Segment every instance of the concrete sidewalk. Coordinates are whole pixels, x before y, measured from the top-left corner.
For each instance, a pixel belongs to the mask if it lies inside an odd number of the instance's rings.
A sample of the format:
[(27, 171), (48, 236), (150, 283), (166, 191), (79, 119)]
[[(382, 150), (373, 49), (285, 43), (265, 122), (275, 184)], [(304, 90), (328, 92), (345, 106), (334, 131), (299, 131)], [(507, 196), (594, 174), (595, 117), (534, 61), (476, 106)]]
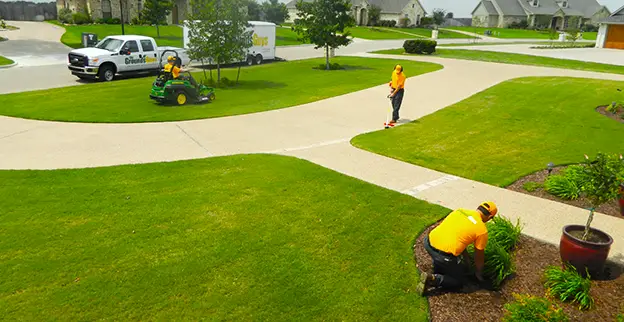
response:
[[(498, 202), (502, 213), (513, 218), (521, 218), (526, 226), (526, 234), (557, 245), (559, 241), (561, 228), (566, 224), (584, 224), (588, 212), (584, 210), (451, 176), (394, 160), (353, 148), (348, 143), (351, 138), (359, 134), (381, 129), (388, 109), (387, 84), (295, 107), (239, 116), (181, 122), (130, 124), (96, 124), (49, 122), (0, 117), (0, 169), (40, 169), (77, 168), (177, 160), (244, 153), (279, 153), (297, 156), (361, 179), (448, 207), (473, 207), (484, 199)], [(569, 70), (416, 56), (392, 55), (377, 55), (361, 53), (353, 55), (430, 62), (442, 64), (445, 69), (407, 79), (405, 97), (401, 115), (403, 119), (414, 120), (458, 102), (505, 80), (527, 76), (561, 76), (606, 79), (624, 81), (624, 75), (617, 75)], [(624, 220), (597, 214), (594, 226), (606, 230), (615, 238), (624, 231)], [(624, 243), (617, 239), (612, 248), (611, 258), (624, 262)]]

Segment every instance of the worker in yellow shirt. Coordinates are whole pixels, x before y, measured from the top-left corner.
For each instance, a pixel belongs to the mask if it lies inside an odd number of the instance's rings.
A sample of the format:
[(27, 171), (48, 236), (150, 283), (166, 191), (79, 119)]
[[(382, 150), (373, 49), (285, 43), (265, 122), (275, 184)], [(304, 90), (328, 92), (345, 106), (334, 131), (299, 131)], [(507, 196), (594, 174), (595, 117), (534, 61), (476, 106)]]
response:
[(175, 65), (175, 58), (172, 56), (168, 56), (167, 61), (168, 59), (168, 63), (164, 66), (164, 72), (170, 74), (172, 79), (178, 79), (181, 71), (181, 68), (180, 68)]
[(399, 110), (401, 106), (404, 94), (404, 89), (406, 77), (403, 71), (403, 67), (400, 65), (396, 65), (392, 73), (391, 78), (391, 82), (388, 83), (391, 89), (391, 93), (388, 97), (392, 99), (393, 114), (392, 119), (389, 123), (392, 124), (396, 123), (399, 119)]
[(462, 287), (464, 283), (464, 276), (466, 265), (471, 262), (465, 247), (474, 243), (475, 253), (474, 257), (475, 267), (475, 276), (479, 281), (483, 281), (482, 275), (485, 257), (484, 252), (488, 239), (488, 232), (485, 223), (492, 219), (497, 213), (497, 206), (492, 202), (484, 202), (478, 206), (477, 210), (458, 209), (450, 213), (441, 223), (438, 227), (434, 228), (424, 240), (424, 247), (433, 260), (433, 268), (434, 274), (423, 272), (420, 277), (419, 291), (423, 292), (428, 286), (440, 287), (446, 289), (457, 289)]

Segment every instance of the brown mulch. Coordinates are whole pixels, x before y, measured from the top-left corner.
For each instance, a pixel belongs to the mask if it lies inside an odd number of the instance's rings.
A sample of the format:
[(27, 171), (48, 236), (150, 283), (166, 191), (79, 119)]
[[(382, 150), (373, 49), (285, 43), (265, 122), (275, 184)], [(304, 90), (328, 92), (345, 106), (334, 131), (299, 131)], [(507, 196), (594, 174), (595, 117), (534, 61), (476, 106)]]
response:
[(624, 106), (620, 105), (617, 112), (614, 114), (605, 110), (607, 106), (600, 106), (596, 108), (596, 111), (603, 115), (620, 122), (624, 124)]
[[(434, 290), (425, 293), (429, 300), (431, 321), (439, 322), (464, 321), (500, 321), (504, 314), (504, 304), (514, 300), (513, 293), (545, 296), (545, 290), (542, 279), (542, 274), (547, 266), (561, 264), (558, 247), (553, 245), (547, 244), (523, 235), (517, 248), (515, 258), (516, 274), (505, 281), (500, 291), (490, 291), (480, 288), (476, 284), (465, 287), (462, 292), (442, 292)], [(577, 306), (554, 299), (553, 303), (562, 308), (571, 321), (616, 321), (617, 314), (624, 312), (624, 268), (610, 263), (605, 268), (605, 275), (602, 280), (592, 280), (591, 294), (595, 301), (595, 307), (587, 311), (579, 311)], [(415, 242), (414, 255), (419, 269), (432, 273), (432, 266), (431, 259), (423, 247), (423, 239), (436, 224), (427, 229)]]
[[(506, 187), (507, 189), (538, 197), (555, 201), (578, 207), (587, 209), (591, 207), (591, 204), (589, 200), (585, 198), (580, 198), (576, 200), (566, 200), (550, 194), (542, 188), (540, 188), (532, 192), (526, 191), (522, 186), (527, 182), (535, 182), (543, 184), (548, 175), (547, 170), (542, 170), (521, 178), (509, 186)], [(595, 211), (608, 215), (624, 219), (620, 212), (619, 204), (617, 200), (613, 200), (600, 206)], [(550, 175), (558, 174), (567, 167), (555, 167)]]

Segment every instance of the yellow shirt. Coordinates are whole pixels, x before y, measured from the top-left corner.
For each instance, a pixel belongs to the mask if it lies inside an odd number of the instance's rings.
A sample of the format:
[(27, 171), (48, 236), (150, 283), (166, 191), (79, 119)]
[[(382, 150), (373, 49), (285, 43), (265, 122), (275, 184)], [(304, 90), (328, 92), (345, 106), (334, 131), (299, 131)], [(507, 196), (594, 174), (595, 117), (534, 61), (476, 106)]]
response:
[(438, 227), (434, 228), (429, 234), (429, 239), (431, 246), (441, 251), (449, 253), (458, 256), (463, 252), (468, 245), (474, 243), (475, 248), (479, 250), (484, 250), (486, 246), (488, 238), (487, 228), (481, 217), (480, 213), (474, 210), (458, 209), (449, 214)]
[(400, 89), (404, 88), (405, 84), (406, 77), (404, 73), (403, 72), (399, 73), (396, 72), (396, 69), (392, 74), (392, 80), (390, 86), (395, 89), (399, 88)]
[(181, 69), (176, 66), (170, 63), (169, 63), (164, 66), (164, 71), (167, 72), (171, 72), (174, 79), (177, 79), (179, 76), (180, 70)]

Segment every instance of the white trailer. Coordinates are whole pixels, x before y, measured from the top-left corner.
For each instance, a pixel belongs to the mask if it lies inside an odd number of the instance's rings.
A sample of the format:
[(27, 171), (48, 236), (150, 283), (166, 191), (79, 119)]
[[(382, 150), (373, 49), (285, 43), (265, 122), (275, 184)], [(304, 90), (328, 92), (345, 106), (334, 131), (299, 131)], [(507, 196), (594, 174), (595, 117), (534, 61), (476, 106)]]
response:
[[(248, 21), (250, 27), (246, 30), (253, 30), (252, 39), (252, 46), (248, 49), (246, 61), (249, 65), (256, 64), (260, 64), (266, 60), (274, 60), (276, 51), (276, 26), (274, 23), (259, 21)], [(188, 50), (189, 44), (189, 28), (186, 20), (184, 23), (183, 32), (184, 48)]]

